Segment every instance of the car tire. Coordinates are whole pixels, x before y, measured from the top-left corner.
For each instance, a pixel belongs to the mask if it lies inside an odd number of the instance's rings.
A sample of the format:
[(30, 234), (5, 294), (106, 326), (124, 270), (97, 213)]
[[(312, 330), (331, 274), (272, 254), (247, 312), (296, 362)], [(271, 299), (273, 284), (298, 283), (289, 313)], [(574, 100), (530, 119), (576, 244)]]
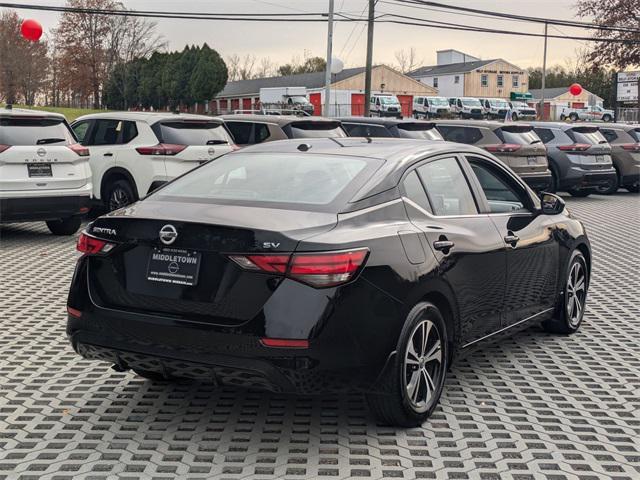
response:
[(627, 191), (631, 192), (632, 193), (639, 193), (640, 191), (640, 185), (630, 185), (625, 187)]
[(619, 173), (617, 169), (616, 170), (616, 176), (614, 180), (613, 179), (612, 184), (607, 187), (601, 187), (596, 189), (596, 193), (598, 194), (605, 195), (610, 195), (614, 194), (618, 191), (619, 187)]
[(511, 115), (512, 122), (513, 121), (517, 121), (518, 119), (518, 114), (514, 112)]
[(129, 181), (121, 179), (114, 182), (107, 187), (104, 201), (107, 211), (112, 211), (126, 206), (136, 201), (137, 199), (134, 190)]
[[(384, 424), (405, 427), (415, 427), (421, 425), (431, 414), (436, 407), (443, 389), (449, 360), (449, 346), (446, 325), (438, 308), (430, 302), (419, 302), (408, 314), (397, 344), (396, 352), (382, 379), (382, 393), (372, 393), (367, 396), (367, 402), (372, 413)], [(423, 340), (426, 332), (426, 342)]]
[(607, 114), (605, 114), (604, 116), (603, 114), (602, 120), (605, 122), (611, 122), (612, 118), (611, 115)]
[(592, 194), (593, 193), (595, 193), (594, 190), (588, 189), (583, 189), (579, 190), (573, 189), (567, 189), (568, 193), (574, 197), (581, 198), (585, 198)]
[(576, 122), (579, 118), (577, 114), (576, 113), (572, 113), (569, 115), (569, 119), (573, 122)]
[(566, 116), (563, 114), (560, 115), (560, 120), (563, 121), (567, 120), (566, 119)]
[(571, 255), (565, 275), (563, 293), (560, 297), (552, 319), (542, 322), (542, 326), (545, 331), (552, 333), (571, 334), (576, 332), (581, 325), (584, 314), (589, 284), (589, 271), (586, 260), (581, 250), (575, 249)]
[(65, 218), (57, 220), (46, 221), (46, 224), (52, 234), (62, 236), (66, 236), (75, 234), (81, 226), (81, 218), (78, 216), (73, 217)]
[(549, 189), (549, 193), (556, 193), (559, 189), (559, 175), (556, 167), (550, 162), (549, 163), (549, 169), (551, 173), (551, 185)]

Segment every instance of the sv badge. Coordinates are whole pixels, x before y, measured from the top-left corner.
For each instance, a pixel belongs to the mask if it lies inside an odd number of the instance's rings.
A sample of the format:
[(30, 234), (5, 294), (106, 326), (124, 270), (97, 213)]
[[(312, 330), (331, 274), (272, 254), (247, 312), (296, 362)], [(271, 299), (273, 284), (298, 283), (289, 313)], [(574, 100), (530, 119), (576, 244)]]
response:
[(281, 243), (267, 242), (263, 242), (262, 247), (265, 249), (277, 248), (279, 247)]

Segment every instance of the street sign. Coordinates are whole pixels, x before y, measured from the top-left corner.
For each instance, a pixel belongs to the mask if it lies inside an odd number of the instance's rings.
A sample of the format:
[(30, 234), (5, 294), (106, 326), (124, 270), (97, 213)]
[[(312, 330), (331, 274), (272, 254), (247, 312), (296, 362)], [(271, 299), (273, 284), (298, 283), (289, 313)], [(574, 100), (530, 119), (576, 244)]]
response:
[(636, 71), (634, 72), (619, 72), (617, 75), (617, 102), (638, 102), (638, 80), (640, 77), (640, 71)]

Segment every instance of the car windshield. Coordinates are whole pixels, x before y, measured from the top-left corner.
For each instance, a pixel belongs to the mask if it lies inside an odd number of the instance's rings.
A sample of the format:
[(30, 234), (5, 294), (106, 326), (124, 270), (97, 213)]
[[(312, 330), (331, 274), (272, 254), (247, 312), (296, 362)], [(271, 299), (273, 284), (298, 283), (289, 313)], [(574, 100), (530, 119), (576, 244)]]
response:
[(379, 97), (382, 104), (399, 104), (399, 102), (397, 98), (395, 97)]
[(230, 137), (221, 123), (205, 121), (179, 121), (175, 122), (163, 122), (159, 124), (161, 142), (169, 144), (188, 145), (202, 145), (225, 144), (232, 142)]
[(530, 108), (526, 103), (520, 102), (512, 102), (513, 107), (516, 108), (522, 109), (526, 109)]
[(434, 97), (432, 98), (428, 98), (428, 101), (430, 105), (437, 106), (448, 106), (449, 104), (447, 100), (444, 98)]
[(579, 127), (571, 129), (576, 143), (590, 144), (595, 145), (600, 144), (607, 143), (606, 139), (598, 129), (593, 127)]
[[(358, 157), (301, 153), (244, 153), (241, 152), (220, 157), (216, 161), (208, 163), (167, 185), (149, 198), (245, 205), (270, 207), (325, 206), (331, 204), (350, 187), (359, 188), (360, 184), (353, 186), (354, 182), (368, 176), (382, 164), (381, 160)], [(347, 191), (349, 195), (356, 193)]]
[(408, 123), (406, 124), (401, 124), (397, 125), (399, 137), (404, 138), (409, 138), (427, 140), (443, 140), (443, 139), (438, 130), (432, 125), (424, 125), (417, 123)]
[(507, 102), (506, 101), (498, 100), (491, 100), (490, 103), (493, 106), (499, 108), (508, 108), (509, 106)]
[(338, 138), (347, 137), (347, 134), (341, 126), (339, 122), (327, 121), (301, 121), (290, 123), (288, 130), (289, 138)]
[(480, 102), (478, 99), (462, 99), (461, 101), (464, 106), (471, 107), (481, 107), (481, 103)]
[(299, 103), (304, 104), (309, 103), (308, 99), (306, 97), (302, 96), (292, 96), (290, 97), (289, 97), (293, 103)]
[(47, 145), (55, 146), (60, 145), (68, 145), (76, 142), (70, 130), (62, 119), (18, 117), (12, 117), (10, 118), (0, 118), (0, 144), (14, 146), (24, 146)]
[(541, 140), (535, 132), (532, 127), (516, 126), (518, 127), (502, 127), (500, 132), (504, 143), (523, 145), (527, 145), (541, 143)]

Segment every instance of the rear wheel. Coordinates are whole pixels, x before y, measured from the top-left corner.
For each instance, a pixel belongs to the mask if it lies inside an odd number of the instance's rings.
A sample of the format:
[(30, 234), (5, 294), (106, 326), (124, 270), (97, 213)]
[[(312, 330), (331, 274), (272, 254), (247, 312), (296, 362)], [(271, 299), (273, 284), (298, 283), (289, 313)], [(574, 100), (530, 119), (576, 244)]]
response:
[(594, 193), (594, 191), (590, 189), (583, 189), (579, 190), (573, 189), (568, 189), (568, 194), (569, 192), (572, 196), (582, 198), (587, 197), (593, 193)]
[(581, 251), (575, 249), (570, 259), (566, 274), (564, 293), (561, 297), (556, 307), (554, 318), (542, 323), (543, 328), (548, 332), (570, 334), (576, 332), (579, 328), (583, 318), (585, 307), (589, 282), (589, 272), (585, 258)]
[(549, 189), (549, 193), (555, 193), (558, 191), (559, 187), (559, 175), (556, 167), (550, 163), (549, 164), (549, 169), (551, 173), (551, 185)]
[(610, 122), (612, 119), (611, 115), (607, 114), (605, 114), (604, 116), (603, 114), (602, 120), (605, 122)]
[(105, 205), (109, 212), (126, 206), (137, 200), (132, 185), (126, 180), (122, 179), (114, 182), (106, 188), (106, 192)]
[(578, 120), (579, 117), (578, 116), (576, 113), (571, 113), (569, 116), (570, 120), (574, 122)]
[(517, 121), (518, 119), (518, 114), (516, 112), (512, 112), (511, 117), (512, 121)]
[(628, 191), (632, 193), (636, 193), (640, 192), (640, 185), (638, 184), (634, 185), (630, 185), (625, 187)]
[(369, 406), (376, 417), (386, 424), (407, 427), (419, 426), (429, 417), (437, 405), (444, 385), (449, 354), (446, 326), (441, 314), (434, 304), (427, 302), (420, 302), (409, 312), (399, 339), (394, 360), (383, 380), (386, 384), (388, 393), (370, 394), (367, 399)]
[(46, 224), (52, 234), (57, 235), (63, 236), (72, 235), (77, 232), (80, 227), (81, 223), (81, 217), (71, 217), (67, 218), (58, 220), (47, 221)]

